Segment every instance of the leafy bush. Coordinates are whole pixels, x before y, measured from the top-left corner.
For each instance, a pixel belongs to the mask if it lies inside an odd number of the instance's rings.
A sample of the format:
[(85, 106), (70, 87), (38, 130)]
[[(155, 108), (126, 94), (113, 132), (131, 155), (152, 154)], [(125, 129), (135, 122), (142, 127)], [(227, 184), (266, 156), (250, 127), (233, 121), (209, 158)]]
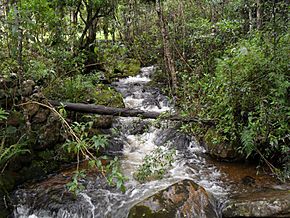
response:
[(93, 75), (78, 75), (70, 78), (66, 78), (51, 85), (44, 89), (44, 92), (48, 98), (58, 100), (74, 102), (80, 102), (91, 103), (108, 106), (117, 107), (124, 107), (123, 102), (122, 95), (112, 88), (106, 85), (99, 83), (99, 77), (98, 73)]
[(134, 176), (139, 182), (143, 182), (147, 181), (151, 179), (161, 179), (168, 170), (174, 161), (175, 157), (175, 151), (174, 149), (168, 150), (166, 148), (158, 147), (149, 154), (144, 157), (143, 162), (138, 168), (134, 175)]
[[(290, 35), (284, 35), (277, 46), (277, 50), (273, 51), (273, 46), (270, 42), (265, 41), (258, 35), (250, 39), (241, 41), (233, 47), (227, 50), (223, 58), (218, 60), (216, 70), (214, 75), (205, 75), (198, 83), (203, 94), (200, 94), (198, 115), (204, 118), (208, 118), (216, 121), (215, 131), (218, 133), (214, 141), (218, 142), (227, 142), (232, 144), (249, 158), (259, 154), (261, 160), (272, 159), (274, 164), (286, 164), (289, 160), (289, 146), (290, 142), (289, 127), (289, 94), (290, 83), (287, 71), (287, 50), (284, 46)], [(268, 46), (264, 45), (267, 42)]]
[(88, 162), (89, 168), (97, 168), (102, 175), (106, 178), (110, 185), (116, 186), (123, 191), (125, 191), (124, 183), (126, 178), (120, 173), (118, 162), (118, 158), (116, 156), (112, 161), (106, 156), (102, 155), (101, 152), (103, 150), (107, 147), (108, 143), (107, 137), (104, 135), (93, 135), (92, 138), (89, 134), (93, 124), (93, 122), (83, 123), (79, 123), (75, 122), (70, 128), (70, 136), (67, 141), (63, 146), (67, 149), (69, 153), (73, 153), (77, 158), (77, 168), (71, 182), (67, 184), (68, 189), (76, 196), (84, 187), (79, 181), (80, 179), (85, 177), (85, 170), (80, 170), (79, 165), (81, 160), (87, 160)]

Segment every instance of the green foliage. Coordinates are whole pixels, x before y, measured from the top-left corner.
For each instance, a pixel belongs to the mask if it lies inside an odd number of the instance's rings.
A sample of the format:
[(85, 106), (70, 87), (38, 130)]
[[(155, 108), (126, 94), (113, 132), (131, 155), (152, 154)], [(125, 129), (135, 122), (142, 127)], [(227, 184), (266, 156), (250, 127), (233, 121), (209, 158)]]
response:
[(75, 199), (77, 197), (78, 193), (82, 191), (85, 187), (79, 182), (80, 179), (85, 178), (85, 174), (84, 171), (76, 171), (72, 178), (71, 183), (70, 181), (67, 185), (68, 190), (72, 193), (73, 193)]
[(79, 103), (80, 102), (88, 102), (96, 104), (101, 105), (116, 107), (124, 107), (123, 102), (121, 94), (114, 89), (106, 85), (99, 83), (99, 77), (98, 73), (93, 75), (78, 75), (70, 78), (66, 78), (51, 85), (43, 90), (47, 97), (54, 99), (58, 99), (64, 101), (75, 102)]
[[(186, 88), (192, 88), (199, 91), (199, 99), (195, 102), (198, 106), (193, 106), (190, 100), (184, 102), (185, 110), (188, 108), (195, 108), (195, 112), (200, 117), (213, 120), (217, 123), (214, 128), (217, 133), (218, 138), (215, 139), (217, 143), (225, 142), (233, 145), (243, 153), (247, 157), (264, 156), (260, 158), (264, 163), (266, 159), (273, 160), (272, 164), (282, 165), (286, 166), (289, 159), (289, 153), (284, 151), (289, 151), (289, 100), (286, 99), (289, 94), (290, 81), (287, 72), (287, 60), (283, 57), (287, 56), (287, 50), (283, 47), (290, 35), (285, 35), (281, 37), (281, 41), (277, 45), (277, 50), (273, 51), (272, 44), (264, 37), (258, 34), (249, 39), (243, 40), (228, 49), (223, 57), (217, 61), (217, 66), (214, 74), (206, 74), (195, 84), (186, 83)], [(193, 132), (197, 129), (195, 125)]]
[[(18, 143), (10, 146), (6, 146), (4, 145), (5, 141), (5, 137), (9, 130), (9, 128), (7, 128), (6, 127), (4, 135), (0, 134), (2, 141), (0, 147), (0, 168), (4, 167), (1, 169), (0, 174), (2, 173), (6, 166), (5, 164), (13, 157), (18, 154), (29, 152), (29, 150), (23, 148), (23, 144)], [(1, 108), (0, 109), (0, 121), (5, 120), (6, 120), (8, 115), (10, 114), (6, 112), (6, 111)], [(1, 128), (0, 130), (4, 132)]]
[(144, 157), (143, 162), (138, 168), (136, 172), (134, 173), (134, 177), (140, 182), (144, 182), (153, 179), (161, 179), (167, 171), (168, 171), (175, 159), (175, 153), (176, 153), (175, 149), (167, 150), (166, 148), (158, 147), (149, 154), (148, 154)]
[(108, 145), (107, 135), (96, 135), (90, 136), (90, 131), (93, 125), (93, 122), (83, 123), (79, 123), (75, 122), (71, 127), (73, 139), (67, 139), (67, 142), (63, 145), (69, 153), (74, 153), (77, 157), (77, 169), (75, 174), (73, 177), (71, 182), (67, 185), (69, 190), (76, 196), (84, 187), (78, 180), (85, 177), (85, 170), (79, 170), (79, 165), (80, 161), (84, 159), (88, 161), (88, 165), (90, 169), (94, 168), (98, 169), (100, 173), (106, 177), (109, 184), (113, 186), (117, 186), (117, 188), (124, 192), (125, 188), (124, 183), (126, 179), (120, 172), (119, 167), (118, 159), (116, 156), (112, 161), (106, 156), (100, 154)]
[(96, 44), (94, 51), (98, 57), (101, 64), (104, 68), (105, 72), (104, 73), (105, 78), (109, 81), (111, 81), (114, 79), (131, 76), (134, 76), (138, 74), (140, 70), (140, 61), (128, 57), (128, 49), (123, 45), (118, 43), (114, 44), (108, 44), (102, 41), (101, 41)]
[(114, 159), (110, 161), (108, 165), (106, 165), (106, 172), (108, 172), (108, 180), (109, 184), (115, 186), (123, 192), (125, 192), (126, 188), (124, 184), (127, 179), (120, 171), (119, 161), (117, 157), (114, 158)]
[(59, 82), (56, 84), (49, 87), (45, 90), (46, 95), (54, 99), (61, 99), (70, 101), (75, 102), (83, 102), (92, 99), (93, 94), (94, 92), (93, 77), (88, 77), (80, 75), (77, 75), (77, 76), (69, 78), (65, 78), (61, 83), (63, 84), (60, 86)]
[[(23, 144), (15, 144), (8, 147), (5, 147), (3, 142), (0, 147), (0, 167), (3, 168), (1, 167), (5, 168), (6, 165), (5, 165), (10, 159), (16, 155), (25, 153), (26, 152), (31, 152), (27, 149), (24, 149), (23, 146)], [(1, 171), (2, 173), (4, 169), (1, 169), (0, 173), (1, 175)]]
[(72, 129), (77, 136), (79, 140), (70, 140), (69, 138), (64, 146), (67, 148), (68, 152), (72, 152), (76, 154), (79, 153), (86, 154), (89, 148), (89, 150), (93, 150), (95, 154), (99, 154), (100, 150), (105, 148), (108, 144), (106, 135), (95, 135), (91, 137), (89, 135), (92, 128), (93, 122), (83, 123), (74, 122), (72, 126)]
[(8, 113), (4, 110), (1, 108), (0, 109), (0, 121), (8, 119), (7, 118), (7, 115), (10, 113)]

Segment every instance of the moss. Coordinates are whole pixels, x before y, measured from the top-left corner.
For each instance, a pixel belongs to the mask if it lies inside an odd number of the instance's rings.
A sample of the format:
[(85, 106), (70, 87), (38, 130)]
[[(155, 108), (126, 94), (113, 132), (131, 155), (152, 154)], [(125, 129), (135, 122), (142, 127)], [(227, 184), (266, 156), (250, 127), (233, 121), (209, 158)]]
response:
[(108, 81), (111, 81), (116, 78), (122, 78), (130, 76), (135, 76), (139, 73), (141, 68), (141, 64), (138, 60), (132, 59), (123, 59), (119, 60), (110, 66), (105, 67), (106, 69), (105, 76)]
[(208, 153), (212, 156), (220, 160), (228, 161), (232, 161), (239, 160), (242, 158), (238, 153), (236, 149), (237, 146), (232, 142), (227, 142), (229, 141), (222, 140), (222, 138), (214, 128), (210, 128), (205, 135), (204, 139)]
[(134, 59), (125, 59), (125, 60), (118, 63), (116, 68), (114, 69), (120, 70), (118, 71), (122, 72), (122, 76), (126, 77), (129, 76), (136, 76), (140, 71), (140, 65), (141, 65), (139, 61)]
[(175, 217), (175, 213), (171, 211), (166, 211), (168, 210), (163, 209), (159, 211), (153, 211), (148, 207), (141, 205), (140, 206), (136, 206), (131, 209), (129, 214), (128, 217), (129, 218), (162, 218)]
[(94, 95), (93, 98), (95, 102), (95, 104), (108, 106), (113, 107), (124, 107), (124, 105), (122, 95), (112, 88), (103, 84), (98, 84)]

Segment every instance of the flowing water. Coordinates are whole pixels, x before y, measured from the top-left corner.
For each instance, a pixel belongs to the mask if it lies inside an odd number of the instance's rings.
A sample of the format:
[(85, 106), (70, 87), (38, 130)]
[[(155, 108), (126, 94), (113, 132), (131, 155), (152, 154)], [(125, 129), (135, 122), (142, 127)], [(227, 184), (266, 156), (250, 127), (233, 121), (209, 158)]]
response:
[[(34, 218), (39, 217), (43, 218), (48, 217), (102, 217), (108, 217), (117, 218), (127, 217), (130, 207), (136, 203), (180, 180), (187, 178), (191, 179), (213, 194), (217, 198), (221, 200), (226, 198), (228, 193), (233, 190), (232, 185), (227, 176), (206, 157), (204, 148), (200, 146), (192, 136), (185, 135), (174, 128), (177, 123), (166, 121), (156, 124), (152, 119), (126, 118), (118, 118), (114, 126), (114, 130), (117, 130), (116, 139), (123, 142), (124, 146), (121, 158), (121, 167), (123, 174), (129, 179), (126, 182), (126, 192), (123, 193), (116, 189), (108, 186), (102, 177), (95, 173), (89, 174), (85, 179), (81, 181), (86, 187), (73, 201), (64, 186), (68, 180), (68, 175), (64, 172), (30, 187), (17, 190), (15, 194), (16, 204), (14, 212), (14, 217), (22, 218), (27, 217)], [(166, 96), (163, 96), (157, 88), (153, 88), (147, 85), (150, 80), (150, 76), (154, 73), (154, 67), (142, 68), (141, 72), (138, 76), (122, 79), (115, 84), (116, 89), (124, 96), (124, 100), (126, 108), (134, 108), (151, 111), (165, 112), (174, 110)], [(155, 180), (141, 184), (134, 179), (133, 174), (142, 162), (143, 158), (157, 147), (164, 149), (176, 148), (175, 162), (165, 176), (160, 180)]]

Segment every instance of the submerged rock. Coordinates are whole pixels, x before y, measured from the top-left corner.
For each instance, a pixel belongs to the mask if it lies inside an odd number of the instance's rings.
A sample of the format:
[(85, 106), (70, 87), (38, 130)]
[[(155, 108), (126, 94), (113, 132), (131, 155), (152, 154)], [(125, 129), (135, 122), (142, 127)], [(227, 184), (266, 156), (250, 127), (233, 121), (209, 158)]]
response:
[(223, 217), (290, 217), (290, 191), (274, 190), (263, 190), (263, 191), (251, 193), (246, 193), (235, 196), (228, 200), (224, 205), (222, 209), (222, 213)]
[(146, 218), (166, 218), (183, 217), (192, 218), (196, 217), (203, 218), (209, 217), (208, 218), (220, 217), (217, 208), (216, 203), (212, 195), (211, 195), (202, 187), (190, 180), (186, 179), (172, 185), (166, 189), (162, 190), (150, 197), (137, 204), (131, 208), (128, 217), (131, 218), (143, 217)]

